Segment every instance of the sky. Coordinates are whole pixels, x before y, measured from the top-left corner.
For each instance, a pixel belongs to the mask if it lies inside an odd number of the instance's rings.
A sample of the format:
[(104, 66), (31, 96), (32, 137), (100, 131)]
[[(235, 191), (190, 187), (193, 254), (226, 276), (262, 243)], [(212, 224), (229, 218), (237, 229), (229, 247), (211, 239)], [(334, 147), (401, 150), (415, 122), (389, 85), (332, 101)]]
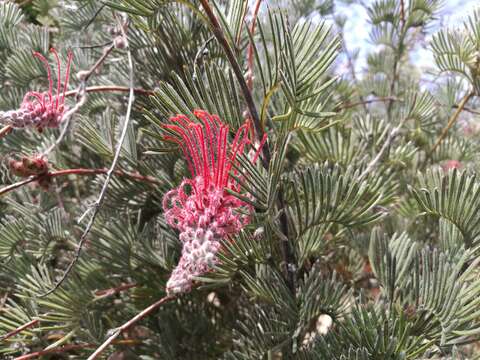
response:
[[(359, 49), (359, 57), (356, 66), (356, 72), (360, 74), (366, 63), (366, 54), (372, 51), (374, 47), (369, 40), (370, 27), (366, 10), (360, 5), (342, 5), (338, 2), (336, 5), (336, 13), (343, 15), (348, 19), (345, 25), (344, 33), (345, 43), (349, 53)], [(436, 22), (438, 27), (442, 23), (446, 26), (450, 26), (454, 27), (460, 25), (467, 16), (472, 13), (474, 9), (480, 8), (480, 0), (444, 0), (444, 3), (439, 13), (439, 21)], [(433, 63), (433, 57), (430, 50), (426, 48), (421, 48), (412, 53), (412, 60), (419, 66), (425, 68), (431, 67)], [(374, 0), (365, 0), (364, 3), (370, 3)], [(429, 41), (430, 34), (426, 40)]]

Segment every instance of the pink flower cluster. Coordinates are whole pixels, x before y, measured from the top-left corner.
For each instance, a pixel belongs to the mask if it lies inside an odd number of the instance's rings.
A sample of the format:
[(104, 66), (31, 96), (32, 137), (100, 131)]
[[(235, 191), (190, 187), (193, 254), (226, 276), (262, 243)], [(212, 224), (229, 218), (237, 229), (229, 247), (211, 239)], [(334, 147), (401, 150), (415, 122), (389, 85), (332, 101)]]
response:
[(45, 127), (54, 128), (58, 127), (63, 118), (65, 107), (64, 103), (65, 95), (68, 85), (71, 61), (73, 56), (71, 52), (68, 53), (68, 57), (63, 86), (61, 82), (61, 66), (58, 54), (55, 49), (49, 49), (54, 55), (57, 65), (57, 73), (56, 92), (54, 96), (53, 91), (53, 81), (51, 68), (46, 58), (38, 52), (34, 52), (33, 56), (39, 59), (45, 65), (48, 74), (49, 88), (48, 93), (41, 93), (34, 91), (30, 91), (26, 93), (19, 109), (4, 112), (0, 112), (0, 122), (6, 125), (10, 125), (15, 128), (22, 128), (32, 126), (41, 132)]
[[(183, 151), (193, 179), (186, 179), (176, 188), (166, 193), (163, 202), (165, 217), (168, 224), (181, 232), (179, 238), (183, 245), (182, 255), (167, 284), (167, 293), (182, 293), (190, 290), (195, 276), (199, 276), (209, 271), (217, 261), (217, 253), (220, 248), (221, 240), (240, 231), (250, 220), (251, 206), (226, 192), (225, 188), (240, 191), (238, 183), (231, 176), (232, 168), (238, 156), (245, 152), (247, 145), (252, 145), (250, 135), (253, 131), (249, 119), (239, 128), (231, 143), (229, 143), (229, 127), (220, 121), (218, 117), (200, 109), (193, 112), (200, 122), (194, 122), (182, 114), (170, 119), (171, 123), (163, 126), (172, 135), (167, 135), (165, 139), (177, 143)], [(265, 139), (253, 155), (252, 161), (255, 162)]]

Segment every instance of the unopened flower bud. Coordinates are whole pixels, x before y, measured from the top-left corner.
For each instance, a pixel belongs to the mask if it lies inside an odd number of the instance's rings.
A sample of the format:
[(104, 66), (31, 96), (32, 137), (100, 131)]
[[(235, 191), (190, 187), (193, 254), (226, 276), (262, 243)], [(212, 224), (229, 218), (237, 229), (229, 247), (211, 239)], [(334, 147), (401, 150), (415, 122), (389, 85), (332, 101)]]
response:
[(25, 169), (22, 162), (21, 161), (17, 161), (13, 159), (10, 159), (9, 162), (9, 167), (11, 172), (16, 176), (23, 177), (27, 176), (26, 173)]
[(114, 42), (114, 47), (118, 49), (125, 49), (127, 47), (127, 43), (124, 37), (122, 36), (118, 36), (114, 39), (113, 44)]

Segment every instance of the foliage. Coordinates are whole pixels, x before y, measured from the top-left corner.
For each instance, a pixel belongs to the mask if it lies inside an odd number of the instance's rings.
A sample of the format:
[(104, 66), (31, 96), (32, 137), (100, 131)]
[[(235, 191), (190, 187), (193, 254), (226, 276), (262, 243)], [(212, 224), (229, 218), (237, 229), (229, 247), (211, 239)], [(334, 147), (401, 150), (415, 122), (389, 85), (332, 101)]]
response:
[[(196, 108), (218, 115), (235, 133), (247, 117), (268, 135), (260, 161), (253, 164), (247, 156), (240, 157), (232, 172), (241, 189), (228, 191), (253, 207), (253, 219), (239, 234), (225, 239), (213, 270), (197, 278), (194, 290), (171, 300), (129, 329), (102, 354), (103, 358), (152, 359), (462, 359), (474, 354), (480, 331), (480, 190), (477, 127), (480, 75), (480, 10), (473, 12), (459, 29), (441, 28), (432, 36), (428, 48), (436, 62), (428, 71), (437, 80), (429, 84), (411, 57), (438, 22), (440, 0), (376, 0), (365, 6), (372, 27), (371, 40), (377, 49), (368, 55), (364, 73), (358, 74), (357, 53), (346, 48), (343, 38), (345, 20), (335, 12), (340, 1), (263, 1), (253, 27), (253, 5), (246, 1), (208, 1), (226, 42), (221, 43), (201, 0), (50, 1), (0, 1), (0, 111), (17, 110), (27, 90), (45, 91), (47, 72), (31, 51), (37, 51), (48, 58), (49, 46), (55, 46), (64, 61), (70, 48), (74, 55), (70, 90), (97, 87), (116, 91), (89, 91), (85, 103), (73, 116), (65, 138), (48, 155), (50, 170), (96, 169), (98, 173), (56, 176), (46, 185), (36, 181), (9, 192), (0, 190), (0, 354), (6, 359), (52, 348), (52, 358), (85, 359), (118, 327), (163, 296), (168, 278), (178, 261), (181, 248), (177, 232), (164, 222), (162, 197), (190, 175), (179, 149), (165, 139), (165, 125), (174, 114), (184, 114), (193, 120)], [(10, 171), (9, 160), (42, 153), (58, 140), (61, 129), (16, 129), (0, 138), (2, 189), (21, 180)], [(135, 101), (117, 169), (77, 263), (59, 288), (47, 295), (74, 259), (79, 240), (106, 178), (105, 169), (111, 165), (127, 114), (129, 83), (129, 53), (133, 59)], [(112, 43), (116, 46), (84, 84), (80, 71), (90, 69)], [(239, 83), (238, 71), (254, 84), (250, 90)], [(128, 19), (125, 39), (117, 26), (122, 17)], [(258, 119), (253, 114), (245, 91), (251, 92)], [(79, 97), (68, 96), (69, 109), (78, 104)], [(233, 59), (227, 56), (225, 45), (232, 49)], [(128, 46), (116, 43), (118, 39), (128, 40)]]

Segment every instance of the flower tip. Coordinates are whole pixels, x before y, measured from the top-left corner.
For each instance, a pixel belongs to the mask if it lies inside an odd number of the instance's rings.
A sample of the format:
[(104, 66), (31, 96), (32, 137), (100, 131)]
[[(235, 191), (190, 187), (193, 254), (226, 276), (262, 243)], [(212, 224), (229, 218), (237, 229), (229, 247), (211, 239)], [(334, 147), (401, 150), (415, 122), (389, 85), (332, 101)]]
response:
[(198, 117), (206, 116), (207, 112), (205, 110), (201, 109), (194, 109), (193, 112), (194, 115)]

